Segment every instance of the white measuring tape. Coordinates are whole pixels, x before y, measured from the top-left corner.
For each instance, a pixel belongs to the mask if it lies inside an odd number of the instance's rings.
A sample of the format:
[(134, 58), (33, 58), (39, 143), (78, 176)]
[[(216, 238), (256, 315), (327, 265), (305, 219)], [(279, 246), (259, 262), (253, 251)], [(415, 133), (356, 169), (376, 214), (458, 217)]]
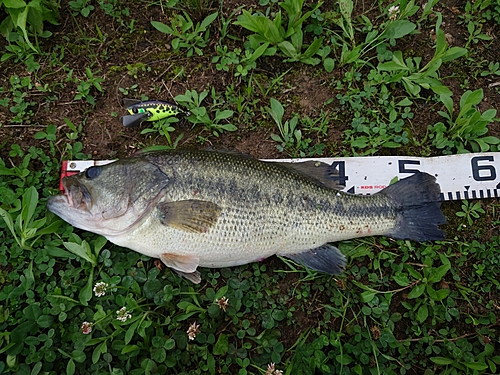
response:
[[(390, 181), (396, 177), (400, 179), (408, 177), (417, 171), (426, 172), (436, 177), (441, 189), (441, 201), (467, 199), (500, 198), (500, 152), (490, 152), (432, 157), (427, 158), (421, 157), (381, 156), (359, 157), (313, 158), (286, 159), (272, 160), (276, 161), (291, 162), (318, 161), (329, 164), (338, 170), (339, 175), (335, 177), (341, 185), (345, 185), (344, 191), (354, 194), (374, 194), (389, 185)], [(89, 160), (87, 161), (72, 161), (64, 162), (61, 176), (77, 173), (95, 165), (103, 165), (113, 161), (107, 160), (99, 161)]]

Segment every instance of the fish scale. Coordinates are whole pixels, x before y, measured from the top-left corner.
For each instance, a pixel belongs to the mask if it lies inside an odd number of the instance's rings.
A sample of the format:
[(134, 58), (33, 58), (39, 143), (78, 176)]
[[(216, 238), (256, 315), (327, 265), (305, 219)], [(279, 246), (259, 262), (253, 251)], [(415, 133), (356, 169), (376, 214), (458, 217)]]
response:
[[(277, 254), (288, 257), (319, 271), (335, 274), (341, 271), (345, 263), (345, 258), (338, 249), (327, 243), (370, 235), (385, 235), (422, 241), (445, 238), (437, 226), (446, 221), (439, 208), (439, 187), (431, 175), (420, 173), (399, 182), (372, 196), (357, 196), (337, 191), (327, 186), (331, 173), (318, 178), (318, 169), (306, 174), (307, 167), (264, 162), (246, 156), (208, 151), (183, 150), (158, 153), (146, 153), (99, 167), (99, 173), (81, 174), (66, 178), (65, 185), (73, 187), (75, 197), (79, 186), (82, 192), (78, 196), (90, 196), (91, 204), (70, 205), (66, 196), (50, 198), (48, 208), (74, 225), (104, 235), (113, 243), (162, 260), (167, 265), (195, 282), (200, 282), (196, 267), (229, 267), (248, 263)], [(100, 216), (110, 217), (117, 202), (128, 202), (128, 211), (121, 217), (113, 218), (109, 226)], [(309, 168), (326, 168), (315, 164)]]

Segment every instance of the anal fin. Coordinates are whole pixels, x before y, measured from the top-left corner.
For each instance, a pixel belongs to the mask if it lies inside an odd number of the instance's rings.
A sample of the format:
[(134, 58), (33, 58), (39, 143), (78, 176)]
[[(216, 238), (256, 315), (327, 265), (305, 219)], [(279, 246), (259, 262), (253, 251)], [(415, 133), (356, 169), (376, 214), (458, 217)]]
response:
[(281, 255), (306, 266), (311, 269), (333, 275), (337, 275), (342, 273), (346, 263), (346, 259), (339, 249), (329, 244), (325, 244), (317, 248), (305, 251), (305, 252), (294, 254), (281, 254)]

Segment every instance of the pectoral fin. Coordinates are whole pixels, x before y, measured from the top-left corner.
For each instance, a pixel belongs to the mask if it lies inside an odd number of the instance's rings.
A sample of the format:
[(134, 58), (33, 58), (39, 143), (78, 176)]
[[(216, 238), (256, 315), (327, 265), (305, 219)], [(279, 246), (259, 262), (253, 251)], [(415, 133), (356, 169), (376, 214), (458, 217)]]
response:
[(161, 214), (160, 220), (162, 224), (168, 226), (188, 232), (197, 233), (204, 233), (216, 223), (222, 209), (216, 204), (211, 202), (198, 200), (182, 200), (184, 201), (166, 202), (158, 203), (157, 207)]
[(195, 256), (174, 254), (172, 253), (164, 253), (160, 255), (160, 258), (165, 265), (177, 271), (185, 273), (192, 273), (196, 272), (196, 270), (199, 264), (199, 258)]
[(311, 269), (333, 275), (337, 275), (343, 272), (346, 262), (345, 256), (335, 247), (326, 243), (325, 245), (297, 254), (281, 254), (281, 255), (306, 266)]

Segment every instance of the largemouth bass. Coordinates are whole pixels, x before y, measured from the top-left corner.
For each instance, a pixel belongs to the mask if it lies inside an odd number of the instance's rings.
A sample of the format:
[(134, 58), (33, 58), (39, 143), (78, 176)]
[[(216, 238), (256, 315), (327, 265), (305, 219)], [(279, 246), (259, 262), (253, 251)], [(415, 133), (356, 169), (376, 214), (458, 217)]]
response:
[(398, 182), (371, 196), (359, 196), (341, 192), (331, 188), (331, 171), (326, 164), (288, 164), (261, 161), (246, 156), (208, 151), (185, 150), (142, 154), (101, 166), (94, 166), (79, 174), (63, 178), (65, 193), (50, 198), (47, 205), (49, 209), (73, 226), (102, 235), (113, 243), (162, 260), (164, 264), (194, 282), (199, 283), (201, 279), (197, 267), (229, 267), (253, 262), (275, 255), (287, 257), (312, 269), (331, 274), (341, 274), (345, 265), (345, 257), (338, 249), (329, 243), (363, 236), (384, 235), (394, 238), (420, 241), (444, 239), (445, 235), (437, 226), (446, 222), (438, 201), (440, 190), (434, 177), (426, 173), (419, 173)]

